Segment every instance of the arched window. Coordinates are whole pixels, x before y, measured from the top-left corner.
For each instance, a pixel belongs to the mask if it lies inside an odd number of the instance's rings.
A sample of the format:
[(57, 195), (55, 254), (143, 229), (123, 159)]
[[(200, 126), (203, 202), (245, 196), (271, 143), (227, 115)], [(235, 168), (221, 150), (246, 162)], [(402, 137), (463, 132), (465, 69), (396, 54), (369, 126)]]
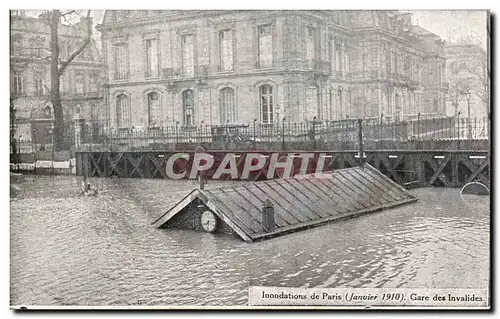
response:
[(371, 88), (368, 88), (366, 92), (366, 105), (363, 107), (364, 111), (364, 116), (367, 117), (372, 117), (372, 108), (373, 92)]
[(318, 119), (322, 119), (322, 114), (319, 103), (318, 102), (318, 91), (316, 87), (308, 87), (306, 91), (306, 114), (316, 114), (316, 115)]
[(157, 126), (159, 125), (161, 121), (160, 112), (160, 101), (159, 94), (156, 92), (151, 92), (147, 94), (148, 119), (148, 125), (151, 126)]
[(17, 35), (16, 35), (12, 37), (12, 42), (10, 55), (23, 55), (22, 38), (21, 36)]
[(34, 80), (33, 78), (34, 84), (34, 88), (35, 94), (36, 96), (40, 96), (44, 94), (44, 93), (43, 74), (38, 72), (34, 74)]
[(330, 120), (334, 120), (336, 118), (335, 105), (334, 106), (335, 102), (334, 90), (330, 88), (328, 90), (328, 96), (329, 114), (329, 118)]
[(261, 113), (262, 123), (273, 123), (273, 112), (274, 104), (273, 93), (273, 89), (271, 85), (262, 85), (259, 90), (260, 97), (260, 101)]
[(90, 88), (90, 92), (97, 92), (98, 90), (98, 78), (97, 73), (93, 72), (89, 74), (89, 80)]
[(36, 36), (29, 39), (30, 52), (32, 57), (38, 57), (36, 58), (42, 57), (42, 53), (43, 49), (45, 46), (45, 37), (40, 36)]
[(436, 98), (433, 99), (433, 104), (432, 104), (433, 106), (432, 111), (433, 113), (437, 113), (438, 109), (438, 99)]
[(91, 120), (96, 121), (94, 120), (98, 120), (98, 110), (96, 104), (97, 103), (92, 102), (90, 105), (91, 109), (90, 116)]
[(193, 90), (188, 89), (190, 90), (187, 90), (183, 91), (182, 95), (183, 103), (183, 121), (185, 126), (194, 126), (195, 120), (194, 115), (195, 117), (194, 110), (194, 94)]
[(232, 123), (236, 123), (236, 114), (235, 101), (234, 90), (231, 88), (227, 87), (220, 90), (219, 94), (220, 110), (220, 114), (221, 124), (228, 122)]
[(130, 117), (129, 114), (129, 97), (121, 92), (116, 98), (116, 113), (117, 127), (120, 128), (124, 128), (129, 126)]
[(395, 95), (395, 106), (394, 111), (395, 109), (394, 116), (397, 121), (398, 120), (399, 120), (401, 113), (401, 98), (399, 94), (397, 92)]
[(342, 87), (339, 87), (337, 91), (337, 102), (340, 118), (340, 119), (344, 118), (345, 114), (343, 105), (344, 101), (343, 91)]
[(45, 118), (51, 118), (52, 116), (52, 111), (50, 107), (51, 106), (46, 106), (44, 109), (44, 114)]

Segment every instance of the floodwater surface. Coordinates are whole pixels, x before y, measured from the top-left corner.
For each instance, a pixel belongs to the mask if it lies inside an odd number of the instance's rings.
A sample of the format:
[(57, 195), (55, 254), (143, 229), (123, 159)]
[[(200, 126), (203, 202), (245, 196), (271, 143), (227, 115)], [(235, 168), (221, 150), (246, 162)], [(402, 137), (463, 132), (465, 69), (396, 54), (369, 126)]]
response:
[[(167, 306), (171, 305), (228, 306), (247, 305), (249, 285), (293, 287), (388, 287), (431, 288), (487, 288), (489, 283), (490, 220), (489, 197), (468, 195), (461, 197), (458, 189), (442, 188), (424, 188), (410, 191), (420, 199), (416, 203), (337, 222), (260, 242), (248, 244), (237, 238), (184, 230), (155, 229), (151, 224), (175, 202), (198, 184), (189, 181), (122, 179), (91, 179), (92, 184), (100, 190), (98, 197), (82, 197), (79, 193), (80, 178), (64, 176), (28, 176), (21, 184), (11, 184), (10, 220), (11, 238), (11, 299), (11, 305), (89, 306), (124, 305), (144, 305)], [(228, 182), (209, 182), (207, 187), (228, 186)]]

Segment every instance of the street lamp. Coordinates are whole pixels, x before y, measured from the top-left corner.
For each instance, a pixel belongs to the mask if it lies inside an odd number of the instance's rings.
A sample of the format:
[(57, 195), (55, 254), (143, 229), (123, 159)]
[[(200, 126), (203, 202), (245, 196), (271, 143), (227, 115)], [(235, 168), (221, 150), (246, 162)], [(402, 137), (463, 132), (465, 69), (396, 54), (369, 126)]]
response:
[(18, 149), (15, 137), (16, 127), (17, 126), (16, 121), (16, 109), (13, 102), (13, 99), (10, 99), (10, 139), (11, 151), (13, 155), (14, 159), (14, 164), (17, 164), (17, 149)]
[(470, 107), (470, 102), (471, 92), (468, 90), (464, 92), (464, 96), (465, 94), (467, 101), (468, 115), (467, 123), (468, 121), (468, 139), (472, 139), (472, 129), (471, 124)]

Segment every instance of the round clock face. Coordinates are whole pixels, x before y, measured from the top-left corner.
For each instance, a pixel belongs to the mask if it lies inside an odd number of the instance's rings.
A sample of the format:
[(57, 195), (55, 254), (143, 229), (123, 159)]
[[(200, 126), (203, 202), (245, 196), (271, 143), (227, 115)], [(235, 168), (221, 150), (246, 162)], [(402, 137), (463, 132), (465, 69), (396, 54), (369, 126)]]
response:
[(208, 210), (207, 210), (202, 213), (201, 218), (201, 222), (203, 230), (207, 232), (214, 232), (217, 226), (217, 219), (216, 215), (212, 212)]

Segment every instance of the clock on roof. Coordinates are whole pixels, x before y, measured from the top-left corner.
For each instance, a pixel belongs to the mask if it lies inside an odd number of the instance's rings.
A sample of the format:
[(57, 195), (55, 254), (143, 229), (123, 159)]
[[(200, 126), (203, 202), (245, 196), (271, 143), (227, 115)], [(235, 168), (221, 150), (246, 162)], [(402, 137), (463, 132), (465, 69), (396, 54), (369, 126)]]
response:
[(202, 213), (201, 218), (201, 224), (204, 231), (209, 232), (213, 232), (216, 230), (218, 223), (218, 218), (213, 212), (209, 210), (206, 210)]

